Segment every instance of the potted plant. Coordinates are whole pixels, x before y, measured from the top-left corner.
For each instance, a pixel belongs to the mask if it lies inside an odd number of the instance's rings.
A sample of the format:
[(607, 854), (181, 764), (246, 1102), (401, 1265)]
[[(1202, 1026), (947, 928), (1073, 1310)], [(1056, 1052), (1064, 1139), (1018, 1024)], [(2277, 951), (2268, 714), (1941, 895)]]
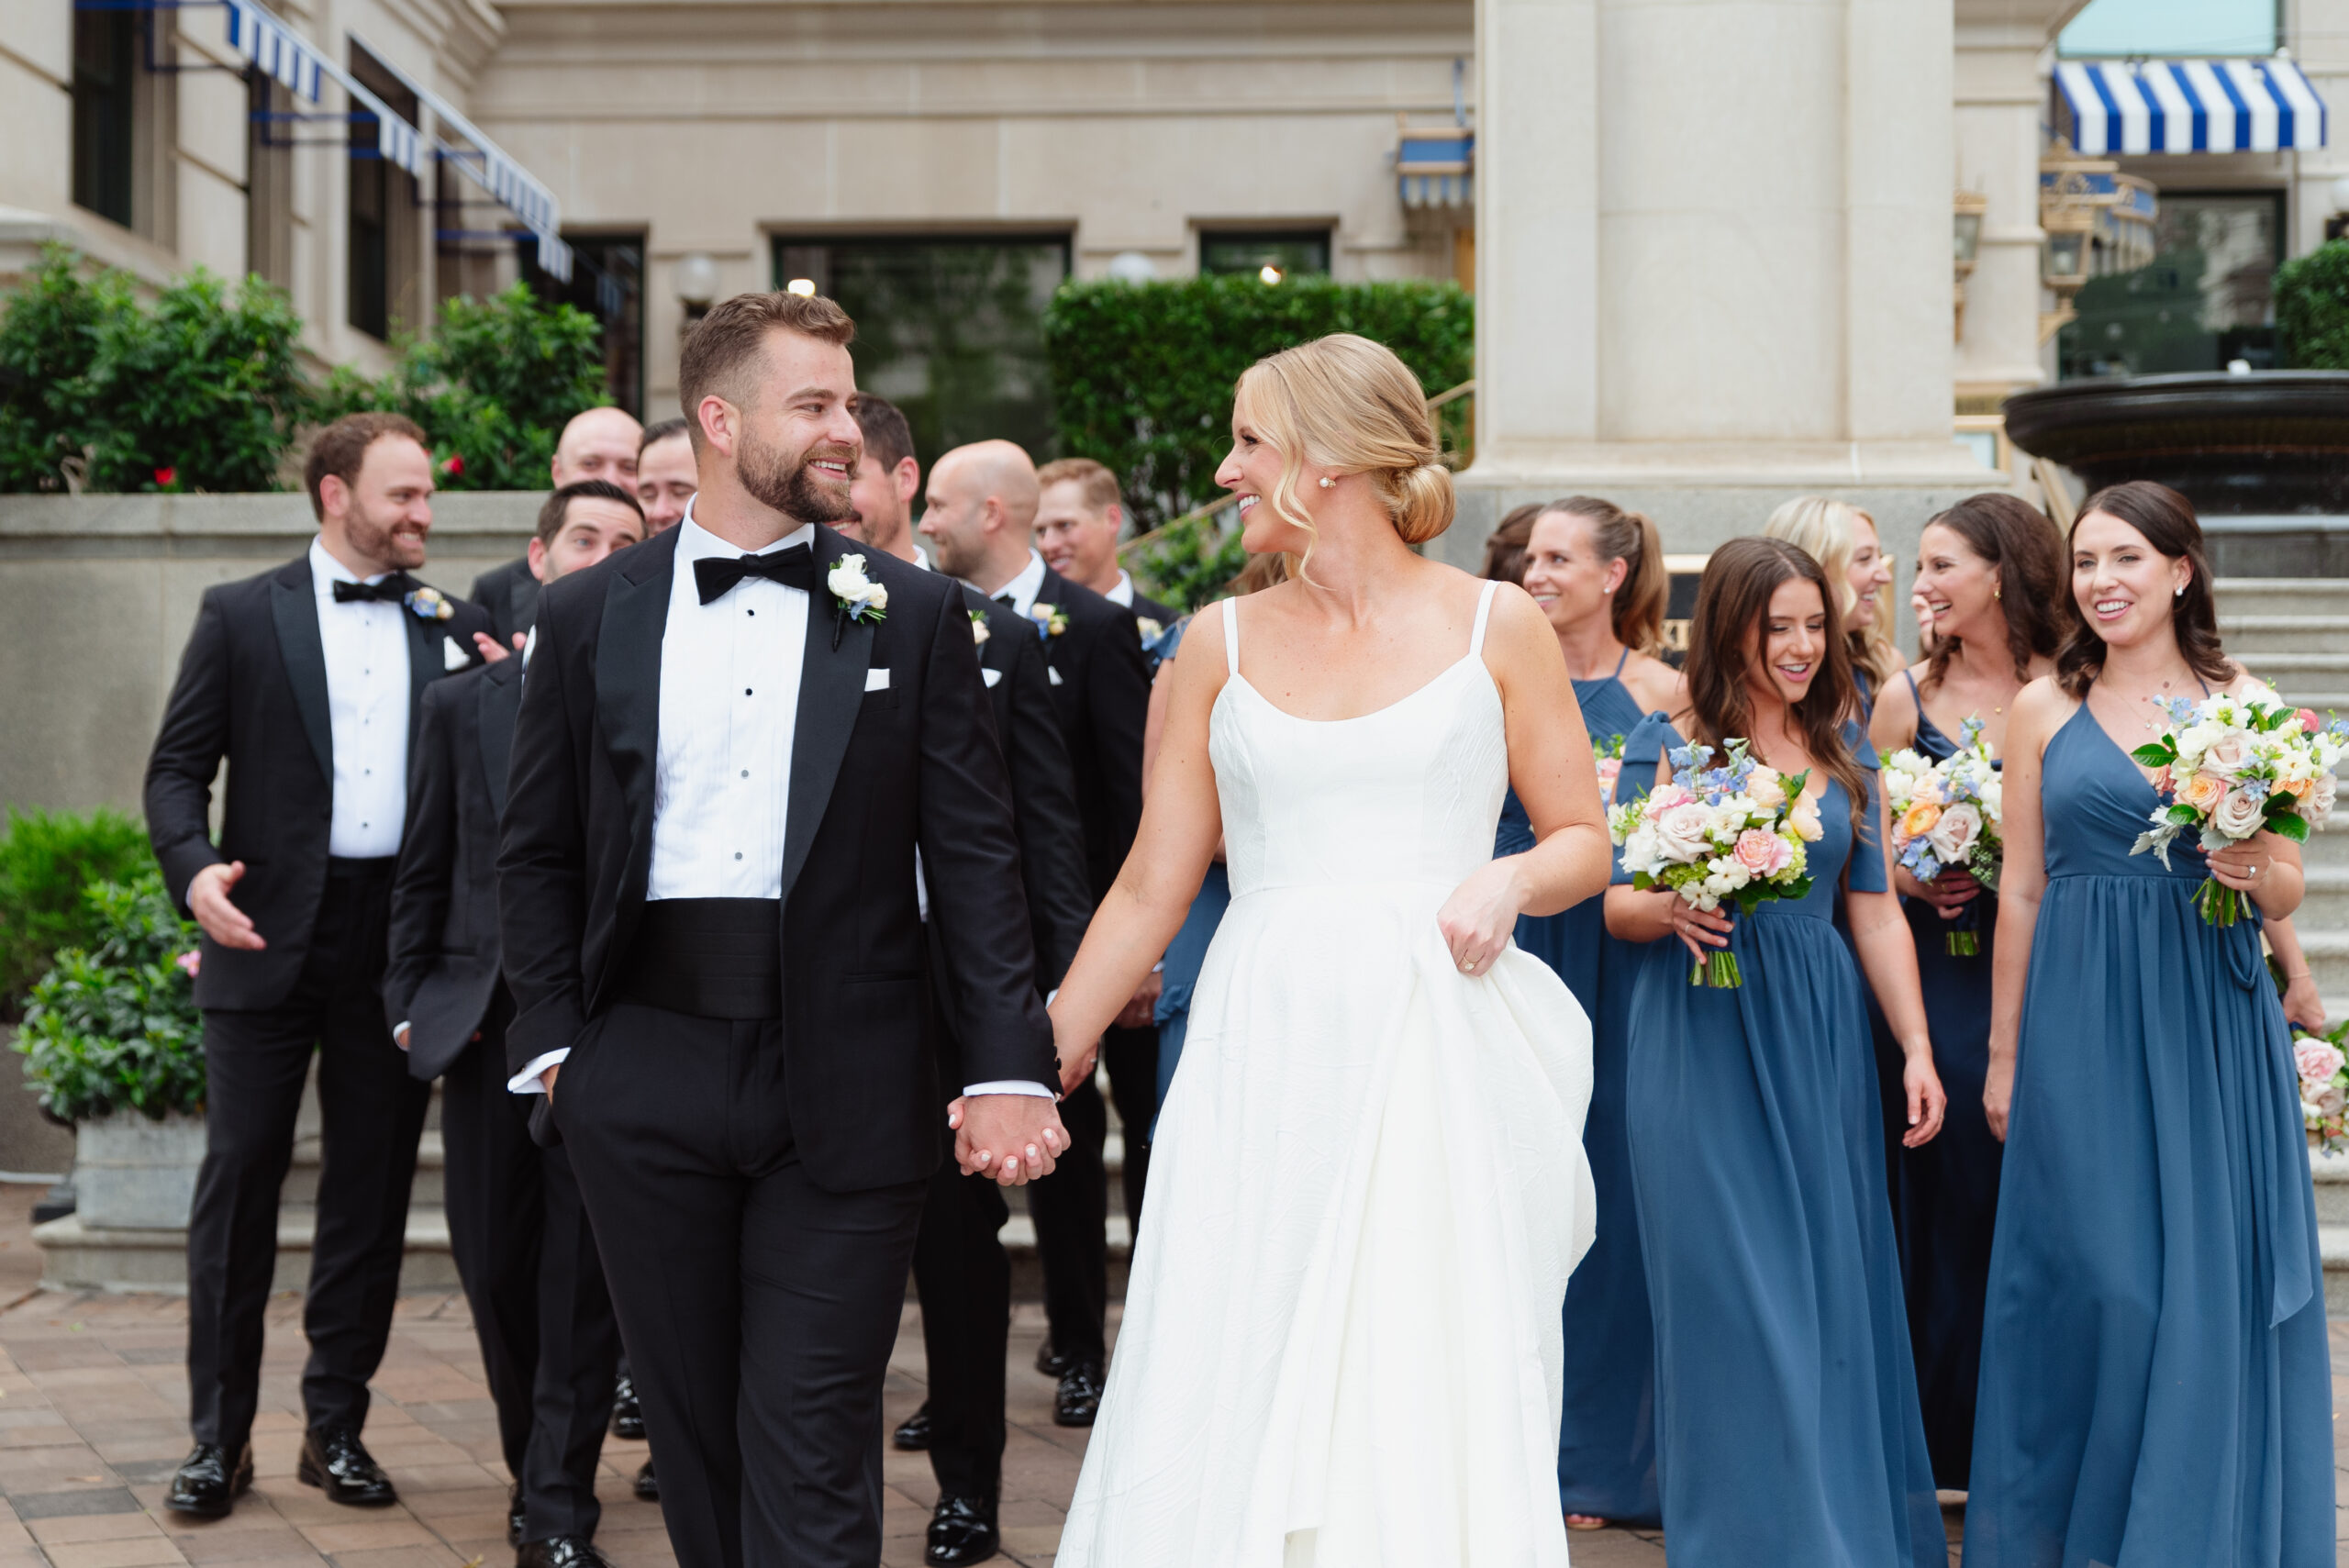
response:
[(84, 892), (96, 938), (92, 947), (64, 949), (34, 988), (15, 1048), (26, 1057), (26, 1079), (49, 1114), (75, 1125), (78, 1212), (83, 1225), (101, 1229), (184, 1229), (206, 1143), (203, 1112), (206, 1081), (201, 1018), (192, 999), (192, 979), (198, 963), (195, 927), (174, 910), (155, 872), (127, 882), (95, 882)]

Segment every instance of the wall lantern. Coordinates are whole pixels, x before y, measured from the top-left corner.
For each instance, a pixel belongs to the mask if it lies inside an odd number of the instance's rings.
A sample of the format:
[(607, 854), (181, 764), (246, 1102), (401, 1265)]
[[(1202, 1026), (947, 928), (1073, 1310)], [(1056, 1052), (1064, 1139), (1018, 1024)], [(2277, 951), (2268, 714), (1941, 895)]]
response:
[(695, 252), (683, 257), (674, 264), (673, 283), (677, 298), (692, 311), (706, 309), (714, 300), (719, 283), (717, 264), (707, 253)]
[(1987, 203), (1986, 195), (1958, 190), (1954, 196), (1954, 340), (1962, 340), (1964, 317), (1966, 301), (1965, 281), (1976, 267), (1981, 233)]

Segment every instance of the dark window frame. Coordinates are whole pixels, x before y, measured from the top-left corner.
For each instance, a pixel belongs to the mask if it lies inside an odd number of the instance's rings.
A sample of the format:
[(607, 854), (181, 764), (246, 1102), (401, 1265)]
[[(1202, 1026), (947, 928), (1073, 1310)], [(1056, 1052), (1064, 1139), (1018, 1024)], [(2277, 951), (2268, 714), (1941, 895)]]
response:
[[(1246, 275), (1259, 272), (1264, 264), (1279, 264), (1280, 252), (1295, 248), (1319, 251), (1319, 265), (1304, 264), (1281, 267), (1285, 276), (1328, 276), (1332, 274), (1336, 245), (1336, 225), (1324, 223), (1285, 226), (1208, 227), (1197, 229), (1199, 272), (1204, 275)], [(1210, 261), (1210, 248), (1234, 247), (1252, 251), (1252, 255), (1219, 262)]]
[[(2216, 362), (2200, 369), (2223, 370), (2232, 358), (2245, 358), (2256, 368), (2272, 368), (2275, 352), (2272, 283), (2273, 271), (2289, 258), (2289, 190), (2275, 185), (2219, 186), (2163, 189), (2159, 200), (2164, 206), (2190, 204), (2200, 201), (2264, 202), (2271, 211), (2270, 290), (2266, 297), (2266, 321), (2257, 326), (2237, 326), (2216, 332), (2213, 353)], [(2089, 350), (2081, 340), (2091, 315), (2083, 311), (2079, 318), (2065, 326), (2057, 343), (2056, 371), (2058, 382), (2098, 379), (2098, 373), (2076, 371), (2074, 367)], [(2094, 299), (2089, 291), (2116, 278), (2133, 277), (2134, 272), (2091, 279), (2081, 296)], [(2138, 374), (2165, 373), (2182, 367), (2158, 364), (2124, 373)], [(2149, 268), (2161, 266), (2171, 252), (2162, 251)]]
[[(595, 317), (600, 324), (605, 352), (607, 389), (617, 406), (643, 421), (646, 395), (645, 284), (650, 235), (644, 228), (605, 227), (561, 233), (573, 253), (573, 279), (566, 284), (543, 272), (537, 263), (538, 239), (533, 234), (519, 234), (516, 240), (521, 275), (540, 301), (570, 303)], [(605, 308), (603, 278), (612, 278), (622, 294), (617, 313)], [(631, 256), (614, 260), (612, 250), (633, 251)]]
[[(415, 177), (379, 154), (379, 131), (370, 112), (355, 107), (349, 129), (346, 224), (346, 319), (351, 328), (386, 343), (400, 328), (419, 329), (424, 326), (423, 280), (416, 245), (421, 195)], [(420, 117), (417, 95), (369, 51), (355, 41), (349, 44), (351, 76), (413, 126)]]

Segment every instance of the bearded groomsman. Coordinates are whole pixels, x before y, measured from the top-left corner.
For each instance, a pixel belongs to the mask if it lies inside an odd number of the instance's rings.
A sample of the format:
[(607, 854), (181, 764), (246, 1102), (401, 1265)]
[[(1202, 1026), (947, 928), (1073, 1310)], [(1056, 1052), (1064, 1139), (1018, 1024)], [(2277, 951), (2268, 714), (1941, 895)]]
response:
[[(1092, 903), (1105, 897), (1131, 845), (1141, 811), (1141, 752), (1151, 680), (1133, 613), (1052, 573), (1030, 544), (1040, 498), (1036, 471), (1024, 450), (1008, 441), (987, 441), (950, 450), (932, 466), (920, 532), (930, 541), (941, 569), (963, 578), (1026, 623), (1039, 639), (1074, 771)], [(1044, 1271), (1050, 1338), (1039, 1355), (1039, 1369), (1059, 1380), (1053, 1419), (1064, 1427), (1090, 1426), (1098, 1408), (1106, 1362), (1107, 1243), (1106, 1108), (1090, 1080), (1064, 1099), (1062, 1109), (1073, 1144), (1058, 1173), (1029, 1194)], [(1139, 1223), (1147, 1166), (1147, 1133), (1155, 1110), (1155, 1029), (1120, 1027), (1106, 1035), (1101, 1049), (1125, 1131), (1124, 1191), (1130, 1219)], [(1135, 1000), (1122, 1022), (1148, 1022), (1153, 993)]]
[[(195, 1447), (173, 1478), (165, 1506), (198, 1517), (223, 1517), (252, 1479), (250, 1447), (283, 1186), (305, 1083), (316, 1055), (324, 1151), (304, 1327), (311, 1348), (302, 1384), (306, 1429), (297, 1475), (340, 1504), (383, 1507), (397, 1501), (392, 1483), (361, 1443), (370, 1378), (383, 1357), (398, 1284), (411, 1180), (429, 1096), (386, 1030), (382, 996), (390, 887), (402, 832), (408, 757), (424, 695), (436, 681), (474, 663), (473, 633), (489, 629), (488, 616), (416, 582), (431, 524), (432, 466), (421, 430), (395, 414), (348, 415), (317, 435), (305, 477), (320, 531), (304, 556), (275, 571), (206, 590), (150, 760), (144, 800), (153, 847), (173, 898), (204, 930), (194, 997), (205, 1017), (207, 1146), (195, 1194), (188, 1237), (190, 1415)], [(229, 763), (218, 846), (209, 828), (213, 780)]]
[[(1005, 1441), (1005, 1373), (1010, 1311), (1010, 1262), (998, 1236), (1009, 1214), (996, 1183), (964, 1173), (950, 1160), (931, 1177), (913, 1262), (929, 1375), (929, 1398), (892, 1436), (898, 1449), (928, 1451), (939, 1489), (924, 1557), (931, 1568), (958, 1568), (990, 1558), (999, 1548), (998, 1511)], [(1070, 760), (1062, 737), (1041, 641), (1012, 610), (964, 587), (992, 720), (1008, 762), (1040, 987), (1050, 994), (1072, 962), (1092, 912)], [(909, 506), (920, 484), (911, 434), (902, 413), (884, 398), (860, 393), (854, 409), (865, 446), (852, 495), (856, 516), (842, 530), (904, 561), (917, 558)], [(948, 1084), (960, 1083), (952, 997), (939, 995)]]
[[(832, 301), (780, 292), (724, 301), (686, 339), (679, 373), (702, 483), (679, 527), (546, 590), (519, 720), (499, 865), (505, 972), (518, 1008), (507, 1043), (516, 1090), (546, 1089), (604, 1253), (656, 1454), (667, 1529), (683, 1568), (869, 1568), (881, 1555), (881, 1395), (922, 1205), (945, 1146), (930, 986), (952, 995), (966, 1084), (958, 1144), (969, 1166), (1014, 1184), (1048, 1171), (1065, 1140), (1052, 1097), (1057, 1067), (1035, 967), (1004, 762), (987, 725), (968, 609), (955, 585), (841, 537), (863, 439), (851, 414), (852, 323)], [(937, 935), (934, 953), (918, 907), (918, 851)]]
[[(551, 461), (551, 484), (557, 488), (584, 480), (600, 479), (633, 491), (636, 484), (642, 429), (636, 418), (618, 407), (602, 406), (584, 410), (566, 423)], [(518, 647), (517, 639), (532, 626), (540, 583), (526, 555), (477, 576), (468, 596), (490, 612), (496, 639), (503, 647)]]
[[(520, 1568), (605, 1568), (591, 1541), (600, 1517), (594, 1479), (612, 1397), (619, 1340), (596, 1248), (564, 1148), (533, 1142), (529, 1103), (506, 1091), (505, 1034), (513, 1005), (500, 975), (495, 859), (528, 650), (429, 689), (409, 783), (407, 820), (393, 895), (384, 1010), (414, 1078), (445, 1077), (443, 1108), (449, 1223), (513, 1483), (507, 1529)], [(528, 558), (541, 585), (640, 540), (645, 524), (635, 498), (616, 484), (594, 479), (559, 487), (544, 505)]]

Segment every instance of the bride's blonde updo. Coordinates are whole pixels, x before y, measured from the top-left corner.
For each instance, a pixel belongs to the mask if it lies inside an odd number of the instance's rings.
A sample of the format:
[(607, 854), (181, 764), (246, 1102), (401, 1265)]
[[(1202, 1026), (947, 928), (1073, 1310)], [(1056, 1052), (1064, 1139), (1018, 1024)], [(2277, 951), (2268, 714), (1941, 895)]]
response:
[[(1368, 478), (1382, 499), (1397, 533), (1414, 546), (1442, 534), (1454, 518), (1455, 502), (1452, 475), (1440, 462), (1434, 423), (1419, 381), (1389, 349), (1362, 336), (1341, 333), (1298, 345), (1258, 361), (1237, 383), (1235, 405), (1240, 417), (1281, 453), (1283, 474), (1270, 502), (1278, 517), (1314, 539), (1315, 528), (1297, 499), (1298, 484), (1307, 462)], [(1298, 573), (1311, 543), (1291, 570)]]

